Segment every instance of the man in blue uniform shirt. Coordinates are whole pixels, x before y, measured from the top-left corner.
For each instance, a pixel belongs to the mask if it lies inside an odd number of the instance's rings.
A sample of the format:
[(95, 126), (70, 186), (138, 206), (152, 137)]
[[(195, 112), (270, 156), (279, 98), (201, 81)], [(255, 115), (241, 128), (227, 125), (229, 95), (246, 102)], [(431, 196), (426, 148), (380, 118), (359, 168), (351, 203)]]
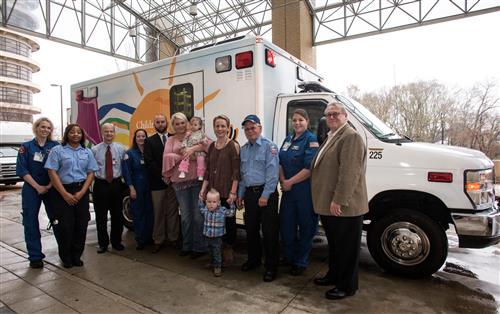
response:
[[(115, 136), (115, 125), (106, 122), (102, 127), (103, 141), (92, 148), (99, 170), (95, 172), (95, 179), (93, 193), (94, 206), (96, 217), (96, 223), (99, 248), (97, 253), (106, 253), (110, 241), (113, 249), (121, 251), (125, 248), (122, 244), (123, 221), (122, 210), (122, 195), (123, 185), (121, 180), (122, 174), (121, 163), (125, 156), (125, 150), (124, 146), (113, 141)], [(111, 217), (111, 233), (108, 237), (107, 224), (108, 209)]]
[(267, 282), (273, 281), (276, 277), (279, 255), (279, 229), (278, 206), (278, 195), (276, 189), (279, 177), (279, 166), (278, 149), (275, 144), (261, 135), (262, 129), (259, 118), (254, 115), (249, 115), (244, 119), (242, 126), (248, 141), (241, 149), (241, 179), (239, 186), (237, 204), (240, 209), (244, 202), (245, 208), (244, 218), (247, 236), (247, 243), (248, 260), (242, 265), (241, 270), (246, 271), (259, 267), (261, 263), (262, 248), (260, 230), (262, 224), (263, 241), (265, 260), (265, 271), (263, 280)]

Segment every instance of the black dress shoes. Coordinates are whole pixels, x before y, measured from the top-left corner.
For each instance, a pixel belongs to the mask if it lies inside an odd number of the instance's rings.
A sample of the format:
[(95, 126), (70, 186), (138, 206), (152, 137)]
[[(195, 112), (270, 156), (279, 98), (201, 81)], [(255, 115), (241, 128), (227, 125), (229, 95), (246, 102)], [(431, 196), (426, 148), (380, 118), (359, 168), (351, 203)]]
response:
[(325, 293), (325, 296), (327, 299), (336, 300), (342, 299), (346, 297), (352, 296), (356, 293), (354, 291), (352, 292), (348, 292), (340, 290), (338, 288), (334, 288), (329, 290)]
[(142, 249), (143, 251), (146, 246), (145, 244), (144, 244), (140, 243), (136, 245), (136, 250), (141, 251)]
[(241, 271), (245, 271), (243, 272), (249, 271), (256, 268), (260, 267), (261, 264), (259, 263), (253, 263), (248, 261), (241, 265)]
[(43, 260), (34, 260), (29, 262), (29, 267), (31, 268), (38, 269), (43, 268), (44, 265)]
[(66, 268), (72, 268), (73, 266), (73, 264), (68, 262), (63, 262), (63, 267)]
[(297, 266), (293, 265), (290, 270), (290, 275), (294, 276), (298, 276), (302, 274), (306, 269), (305, 267)]
[(266, 270), (263, 277), (263, 281), (266, 282), (271, 282), (276, 279), (277, 272), (272, 270)]
[(84, 264), (82, 260), (75, 260), (77, 261), (73, 261), (73, 266), (80, 267), (82, 267)]
[(335, 285), (335, 284), (332, 279), (328, 278), (330, 277), (324, 276), (326, 277), (316, 278), (314, 280), (314, 284), (321, 286), (330, 286)]
[(179, 256), (183, 257), (186, 256), (191, 255), (192, 252), (187, 250), (182, 250), (179, 252)]
[(113, 249), (117, 251), (122, 251), (126, 248), (120, 243), (119, 244), (113, 245), (112, 246)]
[(102, 254), (108, 251), (107, 247), (99, 247), (97, 251), (98, 254)]

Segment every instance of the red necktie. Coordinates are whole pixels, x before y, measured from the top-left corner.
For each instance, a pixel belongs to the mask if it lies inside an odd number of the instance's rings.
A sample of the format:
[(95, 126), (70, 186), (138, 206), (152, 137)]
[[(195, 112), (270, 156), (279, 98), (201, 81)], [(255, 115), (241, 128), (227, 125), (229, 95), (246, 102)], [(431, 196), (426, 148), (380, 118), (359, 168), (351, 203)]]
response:
[(110, 148), (110, 147), (108, 144), (105, 156), (105, 175), (106, 179), (110, 184), (113, 180), (113, 173), (112, 154)]

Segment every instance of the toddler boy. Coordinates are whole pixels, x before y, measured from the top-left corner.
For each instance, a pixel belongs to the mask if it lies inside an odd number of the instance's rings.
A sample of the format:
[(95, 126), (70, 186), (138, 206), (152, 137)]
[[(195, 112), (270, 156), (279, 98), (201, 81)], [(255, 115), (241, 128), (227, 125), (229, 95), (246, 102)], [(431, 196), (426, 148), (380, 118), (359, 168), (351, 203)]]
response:
[(209, 250), (214, 276), (221, 277), (222, 256), (221, 252), (222, 242), (222, 236), (226, 233), (225, 224), (225, 218), (234, 216), (235, 212), (235, 208), (234, 204), (230, 209), (221, 206), (220, 199), (220, 195), (218, 191), (212, 188), (206, 195), (206, 206), (200, 201), (200, 210), (204, 218), (204, 224), (203, 233)]

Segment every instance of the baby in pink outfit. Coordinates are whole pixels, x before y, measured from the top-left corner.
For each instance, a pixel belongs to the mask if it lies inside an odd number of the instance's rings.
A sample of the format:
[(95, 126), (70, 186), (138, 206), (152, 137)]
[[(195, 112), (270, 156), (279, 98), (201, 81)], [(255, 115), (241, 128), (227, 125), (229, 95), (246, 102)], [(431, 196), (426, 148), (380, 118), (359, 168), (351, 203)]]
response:
[[(204, 144), (207, 142), (207, 138), (202, 129), (203, 125), (202, 119), (199, 117), (193, 116), (190, 121), (191, 129), (191, 134), (186, 136), (182, 143), (181, 148), (183, 149), (191, 147), (200, 144)], [(196, 152), (197, 168), (197, 172), (198, 180), (203, 181), (206, 167), (205, 162), (206, 152)], [(189, 158), (184, 158), (180, 163), (178, 168), (179, 172), (179, 178), (185, 178), (189, 168), (190, 162)]]

